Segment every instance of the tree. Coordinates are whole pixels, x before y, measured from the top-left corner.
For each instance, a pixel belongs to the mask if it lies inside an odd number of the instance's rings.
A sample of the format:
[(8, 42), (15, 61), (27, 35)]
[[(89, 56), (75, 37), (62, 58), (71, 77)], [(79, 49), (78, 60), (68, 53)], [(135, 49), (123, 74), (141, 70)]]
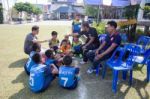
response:
[(42, 10), (40, 8), (36, 7), (34, 7), (33, 10), (33, 14), (37, 15), (42, 14)]
[(85, 7), (86, 11), (86, 15), (95, 17), (96, 19), (98, 12), (98, 7), (88, 6)]
[(150, 19), (150, 6), (145, 6), (144, 9), (144, 15), (145, 17)]
[(18, 12), (21, 12), (25, 10), (24, 5), (24, 3), (20, 2), (21, 3), (16, 3), (14, 7)]
[(24, 3), (24, 11), (28, 13), (28, 14), (32, 14), (33, 12), (33, 10), (34, 6), (32, 4), (28, 3)]
[(29, 3), (16, 3), (14, 7), (20, 14), (21, 12), (21, 18), (22, 16), (22, 12), (25, 11), (28, 15), (29, 19), (30, 19), (32, 14), (38, 15), (42, 13), (42, 10), (34, 5)]

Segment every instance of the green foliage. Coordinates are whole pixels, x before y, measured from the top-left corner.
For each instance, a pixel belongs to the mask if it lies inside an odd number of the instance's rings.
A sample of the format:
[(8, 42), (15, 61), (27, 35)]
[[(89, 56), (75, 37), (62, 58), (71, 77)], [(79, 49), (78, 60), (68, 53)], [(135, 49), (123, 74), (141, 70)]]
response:
[(42, 10), (40, 8), (36, 7), (34, 7), (33, 10), (33, 14), (37, 15), (42, 14)]
[(32, 13), (37, 15), (42, 13), (42, 10), (34, 5), (29, 3), (16, 3), (14, 7), (18, 12), (20, 12), (24, 11), (28, 13), (28, 14), (32, 14)]
[(146, 6), (145, 5), (144, 10), (145, 14), (144, 12), (145, 16), (147, 16), (149, 19), (150, 17), (150, 6)]
[(148, 13), (149, 11), (150, 13), (150, 6), (145, 6), (144, 9), (144, 11)]
[(141, 29), (137, 29), (136, 31), (135, 40), (139, 40), (138, 39), (141, 35), (145, 35), (143, 30)]
[(96, 18), (98, 13), (98, 7), (88, 6), (85, 7), (87, 17), (88, 16), (92, 16)]
[(144, 31), (142, 29), (138, 29), (137, 28), (136, 33), (142, 35), (140, 34), (144, 34)]
[(25, 10), (24, 5), (24, 3), (20, 2), (21, 3), (16, 3), (14, 7), (18, 12), (21, 12)]
[(139, 5), (129, 5), (131, 6), (127, 6), (123, 9), (125, 9), (125, 17), (128, 19), (136, 19), (138, 14)]
[(3, 22), (3, 9), (1, 4), (0, 6), (0, 24), (4, 23)]
[(24, 11), (28, 13), (29, 14), (33, 13), (34, 6), (32, 4), (28, 3), (24, 3)]
[(105, 32), (105, 23), (102, 23), (102, 22), (98, 24), (95, 22), (93, 22), (92, 27), (96, 28), (96, 29), (99, 35), (100, 34), (104, 34)]

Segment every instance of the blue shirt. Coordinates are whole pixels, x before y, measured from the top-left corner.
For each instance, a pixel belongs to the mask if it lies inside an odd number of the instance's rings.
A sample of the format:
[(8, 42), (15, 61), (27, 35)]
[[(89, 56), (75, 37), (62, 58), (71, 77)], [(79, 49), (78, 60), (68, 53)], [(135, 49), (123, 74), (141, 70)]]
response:
[(74, 20), (72, 24), (73, 29), (73, 33), (79, 33), (81, 30), (81, 22)]
[(79, 68), (76, 68), (68, 66), (61, 66), (59, 69), (59, 82), (60, 86), (67, 87), (67, 88), (72, 86), (74, 84), (76, 75), (77, 74), (79, 73)]
[(37, 92), (42, 90), (48, 87), (48, 85), (52, 82), (53, 78), (53, 75), (51, 73), (51, 69), (47, 66), (43, 64), (37, 64), (31, 68), (30, 77), (29, 82), (30, 88), (33, 92)]
[(31, 51), (29, 57), (32, 58), (32, 57), (36, 52), (35, 51)]
[(46, 58), (45, 64), (48, 66), (52, 64), (54, 64), (55, 60), (48, 58), (47, 60)]
[(27, 72), (30, 72), (31, 68), (35, 65), (37, 64), (32, 60), (32, 56), (37, 52), (33, 51), (32, 51), (29, 56), (29, 58), (26, 64), (26, 68)]

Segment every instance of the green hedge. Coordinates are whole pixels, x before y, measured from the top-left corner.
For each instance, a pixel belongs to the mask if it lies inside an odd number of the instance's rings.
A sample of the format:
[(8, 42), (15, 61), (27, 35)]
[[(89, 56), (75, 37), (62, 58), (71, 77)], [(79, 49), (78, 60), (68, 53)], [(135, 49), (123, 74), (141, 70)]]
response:
[(104, 34), (105, 32), (105, 23), (102, 22), (98, 24), (95, 22), (93, 22), (92, 27), (96, 28), (96, 29), (99, 35), (100, 34)]

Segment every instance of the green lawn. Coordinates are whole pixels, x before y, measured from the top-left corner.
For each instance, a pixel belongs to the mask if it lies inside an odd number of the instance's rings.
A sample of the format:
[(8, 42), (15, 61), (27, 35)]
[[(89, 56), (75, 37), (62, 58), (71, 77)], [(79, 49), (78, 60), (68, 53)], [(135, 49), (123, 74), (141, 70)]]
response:
[[(81, 70), (80, 74), (81, 76), (81, 80), (77, 89), (70, 91), (72, 90), (65, 90), (58, 86), (57, 79), (52, 83), (46, 91), (38, 94), (35, 94), (30, 91), (28, 87), (28, 76), (25, 74), (23, 66), (25, 62), (27, 59), (27, 55), (24, 54), (23, 49), (24, 41), (26, 34), (30, 32), (31, 25), (0, 25), (0, 68), (0, 99), (32, 99), (112, 99), (110, 98), (119, 99), (132, 99), (130, 98), (137, 99), (149, 99), (150, 97), (150, 83), (147, 83), (144, 81), (146, 77), (146, 66), (143, 68), (136, 68), (134, 72), (133, 86), (128, 86), (128, 82), (127, 81), (123, 81), (121, 80), (118, 86), (118, 92), (116, 95), (112, 93), (111, 88), (111, 74), (112, 74), (110, 70), (107, 74), (106, 79), (102, 80), (101, 75), (97, 77), (93, 74), (94, 75), (90, 75), (86, 74), (86, 70), (88, 67), (87, 65), (83, 66), (81, 66)], [(70, 29), (70, 27), (60, 26), (51, 26), (42, 25), (40, 28), (39, 39), (41, 40), (50, 38), (50, 34), (52, 30), (56, 30), (59, 34), (59, 39), (62, 39), (63, 35), (68, 33)], [(48, 44), (43, 44), (44, 47), (48, 47)], [(79, 60), (77, 58), (76, 62), (78, 63)]]

